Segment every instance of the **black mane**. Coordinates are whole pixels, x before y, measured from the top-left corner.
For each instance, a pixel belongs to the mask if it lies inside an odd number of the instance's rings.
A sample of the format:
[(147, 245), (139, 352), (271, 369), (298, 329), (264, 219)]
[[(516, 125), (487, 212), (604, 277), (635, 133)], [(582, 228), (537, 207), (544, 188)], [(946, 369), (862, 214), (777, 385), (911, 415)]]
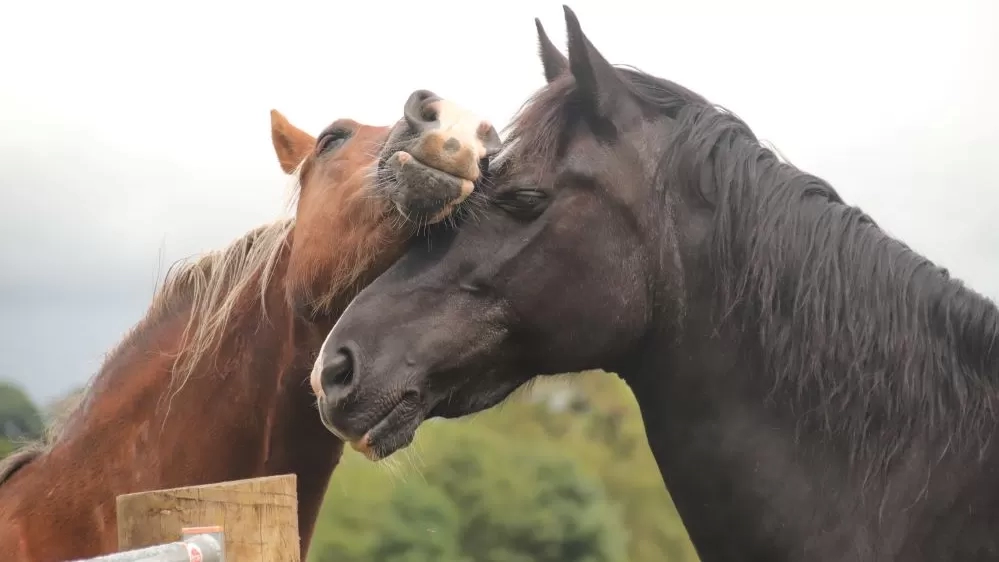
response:
[[(883, 470), (916, 440), (939, 452), (980, 452), (992, 435), (997, 417), (999, 313), (994, 303), (949, 276), (947, 272), (885, 233), (860, 209), (845, 204), (835, 190), (823, 180), (781, 161), (773, 151), (761, 145), (745, 122), (678, 85), (631, 69), (618, 69), (633, 95), (674, 121), (671, 141), (665, 144), (656, 185), (691, 187), (715, 207), (712, 272), (717, 277), (719, 322), (733, 322), (759, 337), (749, 342), (773, 378), (765, 382), (773, 400), (792, 405), (804, 429), (820, 432), (849, 447), (852, 460), (864, 460), (872, 470)], [(517, 158), (534, 158), (543, 163), (556, 161), (573, 114), (574, 80), (566, 75), (539, 92), (524, 107), (512, 126), (510, 139)]]

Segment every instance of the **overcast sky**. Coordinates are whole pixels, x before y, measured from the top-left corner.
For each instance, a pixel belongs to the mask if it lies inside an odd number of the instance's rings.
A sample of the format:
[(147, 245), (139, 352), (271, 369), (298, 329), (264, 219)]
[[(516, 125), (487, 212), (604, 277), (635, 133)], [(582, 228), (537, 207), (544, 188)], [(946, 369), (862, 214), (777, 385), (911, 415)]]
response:
[[(504, 125), (530, 93), (543, 84), (532, 19), (540, 16), (553, 39), (564, 48), (564, 22), (559, 1), (398, 1), (148, 2), (97, 0), (35, 0), (5, 3), (0, 16), (0, 338), (0, 375), (21, 382), (36, 401), (47, 401), (90, 379), (104, 355), (143, 314), (159, 277), (175, 259), (222, 246), (249, 229), (282, 215), (287, 184), (270, 145), (268, 110), (276, 108), (313, 135), (340, 116), (380, 125), (395, 122), (410, 91), (426, 87)], [(999, 3), (994, 0), (752, 0), (578, 0), (571, 4), (589, 36), (608, 58), (674, 80), (735, 111), (797, 166), (826, 178), (852, 203), (862, 206), (888, 230), (991, 297), (999, 297), (999, 172), (999, 110)]]

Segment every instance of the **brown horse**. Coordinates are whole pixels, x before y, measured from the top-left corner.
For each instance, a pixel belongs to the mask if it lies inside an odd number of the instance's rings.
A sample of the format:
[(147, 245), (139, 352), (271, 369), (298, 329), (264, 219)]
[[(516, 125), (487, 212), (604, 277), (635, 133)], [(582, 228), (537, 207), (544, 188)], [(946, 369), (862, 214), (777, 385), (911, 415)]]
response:
[[(328, 433), (316, 416), (308, 380), (316, 350), (350, 299), (399, 255), (415, 224), (402, 216), (429, 223), (439, 219), (468, 192), (480, 173), (480, 162), (500, 145), (496, 132), (487, 122), (425, 91), (417, 91), (406, 102), (403, 120), (393, 127), (365, 126), (349, 120), (334, 121), (317, 139), (291, 125), (282, 115), (272, 110), (272, 141), (283, 170), (298, 177), (296, 217), (254, 229), (226, 248), (171, 270), (144, 317), (106, 360), (85, 396), (46, 443), (27, 447), (0, 464), (0, 560), (7, 562), (53, 562), (114, 552), (117, 547), (115, 500), (119, 494), (287, 473), (298, 474), (300, 549), (304, 560), (328, 480), (342, 452), (342, 443)], [(393, 198), (406, 185), (407, 199)]]

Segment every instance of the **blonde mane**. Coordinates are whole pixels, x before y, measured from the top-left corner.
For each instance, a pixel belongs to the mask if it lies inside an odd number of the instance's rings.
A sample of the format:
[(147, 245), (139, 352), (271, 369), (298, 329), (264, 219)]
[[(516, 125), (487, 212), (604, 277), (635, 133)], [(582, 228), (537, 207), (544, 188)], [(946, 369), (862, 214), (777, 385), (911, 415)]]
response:
[[(263, 317), (267, 321), (265, 296), (272, 274), (296, 222), (293, 215), (256, 228), (237, 239), (224, 249), (209, 252), (193, 259), (180, 259), (169, 268), (154, 296), (146, 314), (107, 356), (95, 379), (103, 372), (103, 367), (113, 360), (117, 351), (137, 330), (166, 314), (187, 309), (189, 315), (172, 368), (171, 384), (164, 421), (168, 418), (170, 403), (189, 378), (201, 360), (216, 348), (240, 300), (252, 289), (257, 291)], [(91, 392), (89, 388), (81, 393), (66, 410), (48, 421), (44, 436), (40, 440), (26, 443), (16, 451), (0, 461), (0, 485), (18, 470), (39, 456), (45, 454), (60, 437), (64, 426), (89, 400)], [(301, 191), (300, 175), (304, 159), (291, 174), (291, 184), (286, 210), (293, 208)]]
[(293, 217), (256, 228), (238, 239), (224, 249), (210, 252), (190, 262), (179, 261), (170, 268), (160, 289), (155, 295), (150, 306), (150, 316), (173, 312), (177, 305), (189, 309), (189, 316), (173, 366), (170, 400), (179, 392), (201, 360), (213, 351), (241, 299), (252, 289), (258, 291), (263, 319), (267, 319), (265, 296), (273, 270), (295, 224)]

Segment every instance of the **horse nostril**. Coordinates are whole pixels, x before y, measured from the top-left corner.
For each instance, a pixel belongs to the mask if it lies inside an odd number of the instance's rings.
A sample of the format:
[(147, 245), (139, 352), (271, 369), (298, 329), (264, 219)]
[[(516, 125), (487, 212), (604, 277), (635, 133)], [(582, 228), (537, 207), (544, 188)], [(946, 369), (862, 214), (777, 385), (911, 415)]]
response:
[(404, 117), (410, 127), (417, 132), (422, 132), (437, 123), (439, 116), (435, 104), (440, 98), (435, 94), (427, 90), (417, 90), (411, 94), (404, 107)]
[(335, 400), (343, 397), (348, 391), (354, 379), (354, 367), (352, 358), (344, 349), (337, 352), (327, 359), (322, 367), (321, 378), (322, 387), (327, 398)]

